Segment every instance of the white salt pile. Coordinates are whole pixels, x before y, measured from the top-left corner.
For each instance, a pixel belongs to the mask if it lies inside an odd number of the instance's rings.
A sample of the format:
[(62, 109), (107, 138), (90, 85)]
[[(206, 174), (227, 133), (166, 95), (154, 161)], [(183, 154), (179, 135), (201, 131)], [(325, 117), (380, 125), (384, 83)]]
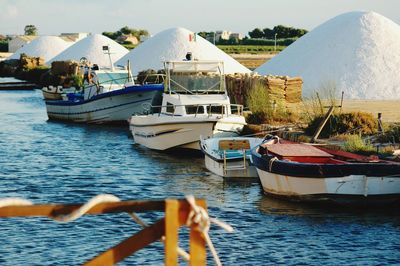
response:
[(35, 39), (31, 42), (25, 45), (19, 49), (13, 54), (8, 59), (20, 59), (20, 54), (24, 53), (29, 56), (34, 57), (42, 57), (47, 61), (51, 59), (69, 47), (71, 44), (56, 36), (42, 36)]
[(338, 95), (343, 91), (345, 98), (356, 99), (374, 99), (387, 100), (400, 99), (400, 26), (392, 21), (374, 12), (350, 12), (338, 16), (322, 24), (298, 40), (268, 62), (254, 70), (261, 74), (273, 74), (278, 75), (301, 76), (304, 82), (303, 87), (303, 96), (309, 96), (324, 87), (335, 85)]
[(124, 67), (129, 59), (131, 64), (133, 73), (136, 74), (140, 71), (150, 69), (156, 70), (163, 69), (163, 61), (178, 61), (183, 60), (188, 52), (191, 52), (194, 59), (203, 60), (208, 60), (223, 61), (224, 65), (225, 73), (250, 73), (250, 70), (245, 67), (221, 50), (203, 38), (197, 35), (193, 36), (193, 32), (183, 28), (171, 28), (161, 32), (147, 40), (131, 51), (115, 63)]
[(114, 63), (123, 56), (128, 53), (128, 50), (124, 47), (111, 39), (103, 35), (99, 34), (94, 34), (87, 37), (79, 41), (55, 57), (51, 59), (48, 63), (55, 61), (59, 61), (72, 60), (79, 61), (83, 57), (84, 57), (93, 64), (97, 64), (101, 67), (110, 67), (110, 60), (108, 55), (103, 50), (103, 46), (109, 46), (111, 55), (112, 63)]

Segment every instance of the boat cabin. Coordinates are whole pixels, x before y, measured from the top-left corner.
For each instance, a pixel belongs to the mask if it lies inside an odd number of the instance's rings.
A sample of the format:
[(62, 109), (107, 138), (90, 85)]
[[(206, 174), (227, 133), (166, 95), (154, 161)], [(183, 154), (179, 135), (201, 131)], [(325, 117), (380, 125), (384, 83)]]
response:
[(230, 104), (230, 100), (227, 94), (225, 86), (224, 66), (223, 62), (215, 61), (173, 61), (164, 63), (166, 75), (165, 82), (165, 90), (159, 108), (156, 112), (160, 112), (167, 115), (180, 116), (191, 115), (195, 116), (200, 115), (219, 115), (224, 116), (234, 114), (242, 115), (242, 106)]

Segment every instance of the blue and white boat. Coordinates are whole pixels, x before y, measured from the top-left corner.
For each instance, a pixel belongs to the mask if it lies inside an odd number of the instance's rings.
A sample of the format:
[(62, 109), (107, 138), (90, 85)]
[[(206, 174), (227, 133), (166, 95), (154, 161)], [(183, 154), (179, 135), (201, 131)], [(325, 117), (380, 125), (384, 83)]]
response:
[(82, 89), (71, 92), (62, 93), (62, 99), (55, 100), (47, 98), (45, 100), (47, 112), (49, 119), (66, 120), (75, 122), (94, 123), (125, 122), (134, 114), (142, 114), (146, 111), (144, 107), (152, 104), (153, 97), (158, 93), (162, 94), (163, 88), (163, 84), (135, 84), (129, 70), (122, 69), (120, 70), (109, 69), (89, 69), (85, 72), (84, 85)]

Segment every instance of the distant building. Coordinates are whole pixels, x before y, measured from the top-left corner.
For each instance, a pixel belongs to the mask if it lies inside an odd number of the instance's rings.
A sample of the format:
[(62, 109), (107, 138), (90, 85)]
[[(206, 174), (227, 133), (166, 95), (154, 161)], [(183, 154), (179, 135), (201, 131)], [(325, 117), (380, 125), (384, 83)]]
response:
[(238, 40), (242, 40), (244, 37), (244, 35), (240, 33), (231, 33), (229, 37), (229, 39), (233, 39), (233, 38)]
[(18, 35), (20, 36), (16, 36), (9, 41), (8, 46), (8, 50), (10, 53), (14, 53), (15, 52), (20, 48), (29, 43), (33, 40), (39, 36)]
[(87, 37), (88, 35), (88, 33), (61, 33), (59, 37), (68, 42), (76, 42), (82, 39)]
[(139, 41), (136, 37), (131, 34), (127, 34), (129, 35), (120, 35), (116, 40), (117, 42), (122, 43), (126, 42), (130, 42), (135, 45), (139, 43)]
[(8, 38), (5, 36), (0, 34), (0, 41), (6, 40)]
[(220, 41), (221, 39), (224, 40), (229, 40), (231, 32), (229, 31), (216, 31), (215, 35), (215, 39), (216, 41)]

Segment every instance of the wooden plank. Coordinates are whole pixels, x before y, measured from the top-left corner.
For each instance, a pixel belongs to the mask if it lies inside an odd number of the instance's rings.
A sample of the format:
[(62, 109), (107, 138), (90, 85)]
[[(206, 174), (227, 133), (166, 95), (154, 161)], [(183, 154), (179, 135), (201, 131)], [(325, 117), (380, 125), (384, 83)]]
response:
[[(12, 206), (0, 208), (0, 217), (9, 217), (32, 216), (46, 216), (51, 217), (68, 214), (78, 209), (83, 204), (73, 204), (69, 205), (59, 204), (60, 205), (52, 204), (46, 205), (17, 206)], [(164, 211), (165, 205), (164, 201), (126, 201), (122, 202), (102, 203), (95, 206), (86, 213), (89, 214), (101, 214), (106, 213), (129, 212), (161, 211)]]
[(166, 205), (165, 210), (165, 266), (174, 266), (178, 264), (178, 254), (177, 250), (178, 246), (179, 230), (180, 225), (179, 224), (179, 203), (177, 200), (167, 199), (165, 202)]
[[(194, 226), (193, 225), (190, 229), (190, 265), (193, 266), (202, 265), (206, 265), (206, 243), (204, 238), (200, 232), (196, 230)], [(202, 207), (207, 210), (207, 205), (205, 200), (196, 200), (196, 204), (201, 207)]]
[(237, 140), (234, 139), (230, 140), (220, 140), (219, 143), (219, 149), (222, 150), (235, 150), (250, 149), (250, 145), (249, 140)]
[(165, 218), (159, 220), (155, 223), (147, 227), (136, 234), (128, 238), (117, 245), (108, 250), (89, 261), (83, 265), (92, 266), (96, 265), (101, 266), (113, 265), (121, 261), (134, 253), (139, 250), (160, 239), (165, 233)]

